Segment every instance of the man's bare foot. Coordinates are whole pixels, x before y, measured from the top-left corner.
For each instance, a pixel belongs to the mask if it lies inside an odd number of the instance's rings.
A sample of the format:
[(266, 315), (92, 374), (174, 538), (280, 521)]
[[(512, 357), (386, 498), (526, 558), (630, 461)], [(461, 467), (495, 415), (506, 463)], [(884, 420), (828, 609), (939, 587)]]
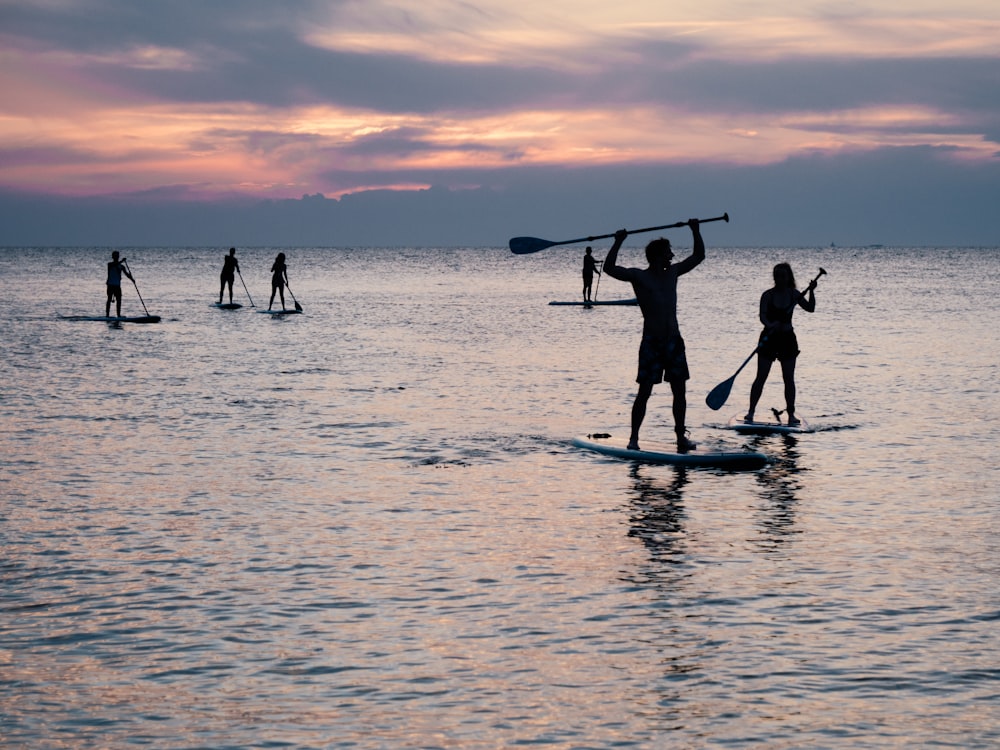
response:
[(627, 447), (628, 450), (633, 450), (637, 451), (640, 450), (639, 445), (637, 439), (631, 439), (628, 444)]

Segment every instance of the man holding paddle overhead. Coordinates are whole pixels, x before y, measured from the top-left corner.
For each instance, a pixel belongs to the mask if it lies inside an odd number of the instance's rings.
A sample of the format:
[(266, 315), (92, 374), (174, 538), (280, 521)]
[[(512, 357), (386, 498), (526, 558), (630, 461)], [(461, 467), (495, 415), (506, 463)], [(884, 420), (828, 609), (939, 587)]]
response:
[(638, 437), (653, 386), (666, 380), (670, 385), (673, 397), (673, 412), (678, 453), (687, 453), (697, 446), (686, 437), (686, 381), (689, 377), (684, 342), (680, 334), (676, 312), (678, 278), (692, 270), (705, 259), (705, 249), (698, 218), (685, 223), (691, 228), (694, 244), (692, 255), (676, 264), (672, 264), (673, 254), (669, 240), (660, 237), (646, 245), (647, 269), (618, 266), (617, 255), (629, 231), (623, 229), (616, 232), (614, 242), (604, 261), (604, 270), (610, 277), (631, 283), (643, 316), (643, 335), (640, 347), (637, 380), (639, 387), (632, 409), (629, 449), (638, 450)]
[(639, 430), (646, 415), (646, 405), (653, 392), (653, 386), (666, 380), (673, 395), (674, 431), (677, 435), (677, 453), (686, 453), (695, 449), (696, 445), (687, 438), (684, 423), (687, 413), (687, 381), (689, 376), (683, 340), (677, 321), (677, 279), (705, 260), (705, 242), (702, 237), (699, 219), (689, 219), (687, 223), (694, 238), (694, 252), (679, 263), (673, 265), (674, 254), (668, 239), (661, 237), (646, 245), (647, 268), (627, 268), (618, 265), (618, 253), (629, 232), (623, 228), (615, 233), (615, 241), (604, 260), (604, 271), (612, 278), (631, 283), (642, 312), (642, 342), (639, 346), (639, 370), (636, 380), (639, 390), (632, 405), (632, 429), (628, 447), (632, 450), (639, 450)]

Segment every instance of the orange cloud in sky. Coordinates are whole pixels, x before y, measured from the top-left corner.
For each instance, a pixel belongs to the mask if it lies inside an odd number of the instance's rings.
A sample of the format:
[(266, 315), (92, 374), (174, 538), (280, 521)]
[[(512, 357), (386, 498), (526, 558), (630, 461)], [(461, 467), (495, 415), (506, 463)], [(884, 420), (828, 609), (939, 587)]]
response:
[[(612, 6), (596, 2), (458, 5), (440, 0), (340, 5), (326, 24), (302, 29), (302, 38), (314, 48), (367, 55), (386, 54), (461, 68), (493, 65), (581, 73), (580, 88), (613, 84), (617, 89), (589, 91), (588, 101), (556, 98), (546, 106), (536, 99), (496, 108), (407, 112), (318, 104), (277, 107), (254, 102), (170, 103), (162, 96), (95, 72), (112, 69), (197, 73), (217, 62), (238, 60), (236, 51), (202, 54), (153, 43), (80, 53), (28, 46), (0, 53), (0, 138), (5, 154), (0, 187), (75, 194), (143, 190), (165, 185), (184, 185), (207, 194), (239, 192), (287, 198), (318, 191), (332, 196), (372, 187), (407, 187), (427, 184), (407, 172), (501, 169), (515, 165), (568, 165), (691, 162), (764, 164), (807, 151), (926, 145), (951, 147), (966, 158), (991, 159), (998, 146), (963, 124), (962, 113), (927, 104), (846, 106), (821, 111), (804, 104), (801, 111), (722, 111), (690, 101), (631, 99), (621, 91), (630, 73), (647, 63), (670, 67), (696, 60), (746, 64), (803, 57), (838, 59), (998, 56), (1000, 13), (995, 3), (965, 3), (955, 16), (928, 8), (924, 17), (913, 3), (883, 3), (859, 16), (824, 16), (806, 4), (793, 15), (734, 16), (741, 6), (723, 2), (694, 3), (626, 2)], [(639, 51), (666, 41), (685, 42), (674, 61), (646, 61)], [(611, 61), (619, 66), (617, 76), (605, 81), (598, 73)], [(415, 31), (413, 16), (424, 22)], [(645, 79), (656, 81), (656, 68)]]

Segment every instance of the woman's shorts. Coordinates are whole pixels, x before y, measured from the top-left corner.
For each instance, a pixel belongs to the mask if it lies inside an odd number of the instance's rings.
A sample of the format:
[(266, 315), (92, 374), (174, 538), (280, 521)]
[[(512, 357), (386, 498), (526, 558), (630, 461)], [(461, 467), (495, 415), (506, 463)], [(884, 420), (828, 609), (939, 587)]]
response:
[(797, 339), (794, 331), (780, 331), (767, 337), (765, 331), (760, 334), (758, 354), (766, 359), (783, 361), (796, 358), (800, 352), (797, 343)]

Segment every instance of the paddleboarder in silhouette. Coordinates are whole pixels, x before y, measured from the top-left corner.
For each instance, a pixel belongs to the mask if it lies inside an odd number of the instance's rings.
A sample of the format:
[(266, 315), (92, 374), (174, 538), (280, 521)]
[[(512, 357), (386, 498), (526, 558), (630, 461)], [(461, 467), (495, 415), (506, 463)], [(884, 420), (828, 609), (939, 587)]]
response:
[(113, 299), (116, 303), (116, 313), (117, 317), (121, 317), (122, 292), (121, 287), (121, 278), (122, 274), (135, 281), (125, 265), (126, 258), (119, 259), (119, 251), (112, 251), (112, 260), (107, 263), (107, 290), (106, 313), (105, 317), (110, 317), (110, 307)]
[(604, 270), (610, 277), (631, 283), (643, 316), (643, 333), (639, 351), (637, 381), (639, 388), (631, 411), (631, 433), (628, 448), (639, 450), (639, 434), (653, 386), (666, 380), (670, 385), (673, 397), (672, 408), (678, 453), (686, 453), (697, 447), (686, 435), (686, 382), (689, 378), (684, 342), (679, 331), (676, 312), (678, 278), (692, 270), (705, 259), (705, 248), (698, 219), (690, 219), (687, 223), (692, 232), (694, 243), (693, 254), (676, 264), (671, 264), (674, 256), (670, 242), (665, 238), (655, 239), (646, 246), (647, 268), (629, 268), (618, 265), (618, 253), (628, 233), (625, 229), (616, 232), (614, 242), (604, 261)]
[(595, 272), (600, 275), (601, 271), (598, 268), (598, 263), (592, 254), (592, 249), (589, 245), (585, 251), (582, 273), (583, 281), (583, 297), (585, 302), (592, 302), (592, 293), (591, 291)]
[(285, 261), (285, 254), (282, 252), (277, 255), (274, 263), (271, 268), (272, 276), (272, 290), (270, 298), (268, 310), (271, 310), (276, 292), (280, 294), (282, 310), (285, 310), (284, 289), (287, 279), (287, 267)]
[(222, 304), (224, 290), (228, 284), (229, 294), (229, 303), (232, 304), (233, 300), (233, 286), (235, 278), (235, 274), (239, 271), (239, 263), (235, 256), (236, 248), (230, 248), (229, 253), (224, 259), (224, 264), (220, 276), (220, 285), (219, 304)]
[(749, 408), (744, 418), (744, 422), (753, 422), (756, 408), (760, 399), (773, 362), (777, 359), (781, 366), (788, 423), (791, 427), (799, 425), (800, 421), (795, 414), (796, 389), (794, 377), (796, 362), (799, 350), (792, 322), (792, 316), (796, 306), (802, 307), (806, 312), (814, 312), (816, 305), (814, 291), (817, 283), (814, 279), (809, 285), (805, 293), (798, 291), (792, 269), (788, 263), (780, 263), (773, 267), (774, 286), (763, 293), (760, 298), (759, 317), (764, 327), (760, 335), (757, 353), (757, 375), (751, 386)]

